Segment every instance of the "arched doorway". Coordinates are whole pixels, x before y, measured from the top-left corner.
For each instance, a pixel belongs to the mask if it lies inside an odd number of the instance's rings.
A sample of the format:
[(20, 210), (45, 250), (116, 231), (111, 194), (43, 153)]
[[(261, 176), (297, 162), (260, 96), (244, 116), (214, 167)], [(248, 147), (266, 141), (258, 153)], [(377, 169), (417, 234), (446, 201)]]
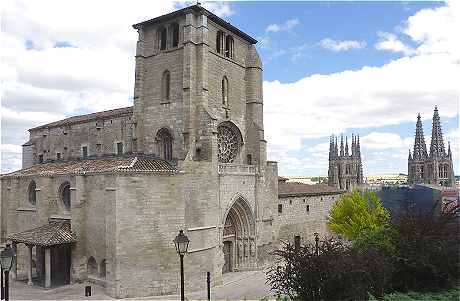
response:
[(256, 262), (255, 253), (255, 230), (254, 217), (251, 209), (245, 200), (240, 197), (234, 203), (227, 213), (225, 220), (223, 232), (223, 242), (224, 264), (222, 271), (223, 273), (250, 269), (254, 267)]

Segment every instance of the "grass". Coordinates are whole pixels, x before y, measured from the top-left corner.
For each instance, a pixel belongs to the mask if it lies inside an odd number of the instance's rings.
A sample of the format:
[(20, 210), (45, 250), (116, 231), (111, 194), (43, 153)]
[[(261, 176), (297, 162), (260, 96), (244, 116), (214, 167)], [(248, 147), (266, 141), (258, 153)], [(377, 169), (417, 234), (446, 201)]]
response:
[[(385, 295), (381, 300), (386, 301), (445, 301), (456, 301), (460, 300), (460, 286), (459, 288), (453, 289), (437, 292), (430, 292), (426, 293), (420, 292), (395, 293)], [(378, 300), (378, 299), (370, 297), (370, 300)]]
[[(460, 300), (460, 287), (459, 287), (455, 289), (446, 290), (438, 292), (426, 292), (428, 293), (420, 292), (394, 293), (385, 295), (383, 299), (378, 299), (370, 295), (369, 301), (456, 301)], [(286, 296), (281, 296), (275, 297), (275, 296), (271, 298), (267, 297), (262, 298), (260, 301), (276, 300), (277, 301), (284, 301), (291, 300)]]

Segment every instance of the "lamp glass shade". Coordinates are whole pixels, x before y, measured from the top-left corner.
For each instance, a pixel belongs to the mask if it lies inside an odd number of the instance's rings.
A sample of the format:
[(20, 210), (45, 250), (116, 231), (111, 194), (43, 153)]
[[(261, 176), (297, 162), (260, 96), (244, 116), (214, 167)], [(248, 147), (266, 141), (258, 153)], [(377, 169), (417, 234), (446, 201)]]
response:
[(8, 245), (7, 245), (5, 249), (0, 253), (0, 260), (2, 269), (9, 271), (11, 269), (13, 260), (15, 256), (15, 253), (13, 249)]
[(183, 232), (183, 230), (180, 230), (178, 235), (175, 237), (174, 241), (177, 253), (181, 255), (185, 254), (187, 251), (190, 240), (188, 238)]

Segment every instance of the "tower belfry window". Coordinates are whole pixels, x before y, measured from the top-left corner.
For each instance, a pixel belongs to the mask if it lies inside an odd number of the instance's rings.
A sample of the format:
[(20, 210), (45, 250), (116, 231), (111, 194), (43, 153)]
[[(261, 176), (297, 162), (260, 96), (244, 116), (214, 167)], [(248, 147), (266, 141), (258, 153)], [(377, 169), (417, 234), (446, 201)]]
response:
[(172, 34), (172, 47), (177, 47), (179, 43), (179, 25), (177, 23), (173, 23), (171, 26)]
[(222, 31), (218, 31), (216, 37), (216, 52), (222, 54), (223, 49), (223, 45), (224, 35)]
[(162, 90), (161, 88), (162, 94), (162, 100), (165, 101), (169, 101), (170, 97), (170, 73), (169, 71), (165, 71), (163, 74), (162, 79)]
[(229, 58), (233, 58), (234, 41), (232, 36), (228, 35), (227, 34), (225, 41), (225, 56)]
[(168, 161), (172, 160), (172, 137), (168, 129), (164, 128), (163, 128), (158, 132), (157, 136), (157, 140), (156, 138), (159, 148), (159, 154), (161, 158)]
[(224, 106), (228, 106), (228, 80), (226, 76), (224, 76), (222, 80), (222, 105)]
[(158, 33), (159, 42), (159, 46), (160, 50), (164, 50), (166, 49), (167, 41), (167, 29), (163, 27), (159, 29), (159, 35)]

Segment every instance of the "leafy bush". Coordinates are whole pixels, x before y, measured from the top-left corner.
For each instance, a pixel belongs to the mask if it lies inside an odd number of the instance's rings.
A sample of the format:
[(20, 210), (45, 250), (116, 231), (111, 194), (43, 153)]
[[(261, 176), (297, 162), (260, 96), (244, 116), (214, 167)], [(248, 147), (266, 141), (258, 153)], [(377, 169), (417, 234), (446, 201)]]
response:
[[(460, 298), (460, 289), (458, 288), (456, 289), (447, 290), (440, 292), (430, 292), (426, 293), (414, 292), (411, 291), (406, 293), (392, 293), (384, 296), (381, 300), (386, 301), (458, 301)], [(371, 301), (377, 301), (378, 299), (372, 296), (370, 298)]]
[[(365, 300), (373, 296), (387, 300), (397, 300), (386, 294), (396, 291), (404, 292), (434, 290), (443, 290), (458, 286), (460, 275), (460, 262), (459, 253), (460, 239), (458, 206), (447, 210), (439, 211), (435, 205), (430, 212), (421, 212), (413, 207), (406, 209), (389, 223), (387, 213), (381, 209), (378, 201), (371, 194), (362, 196), (357, 192), (352, 192), (336, 206), (329, 220), (330, 226), (353, 241), (351, 245), (329, 238), (320, 243), (318, 256), (314, 247), (309, 244), (296, 249), (287, 243), (282, 249), (274, 251), (277, 260), (267, 273), (267, 282), (276, 293), (283, 294), (298, 300)], [(404, 295), (400, 294), (401, 300), (412, 300), (410, 296), (416, 293), (408, 293)], [(360, 212), (364, 215), (360, 218), (353, 210)], [(371, 226), (365, 226), (367, 220)]]
[(390, 250), (394, 247), (392, 241), (392, 232), (390, 224), (390, 213), (383, 206), (380, 200), (374, 192), (367, 191), (363, 193), (355, 189), (353, 192), (344, 194), (331, 208), (327, 224), (332, 232), (343, 236), (358, 246), (366, 246), (371, 245)]
[(267, 282), (276, 293), (285, 294), (294, 299), (303, 300), (363, 300), (367, 298), (369, 292), (377, 296), (382, 296), (386, 286), (392, 275), (392, 266), (387, 255), (379, 249), (373, 248), (355, 248), (345, 245), (341, 242), (333, 239), (326, 239), (319, 245), (319, 252), (318, 256), (314, 246), (308, 245), (302, 246), (297, 250), (292, 246), (286, 243), (283, 249), (274, 251), (274, 254), (278, 259), (275, 265), (270, 268), (267, 274)]
[(453, 287), (458, 280), (460, 272), (459, 257), (460, 236), (458, 218), (458, 207), (454, 207), (449, 210), (442, 213), (438, 213), (436, 205), (430, 212), (422, 212), (413, 207), (406, 208), (393, 222), (395, 228), (398, 234), (395, 238), (395, 273), (393, 281), (393, 287), (398, 290), (402, 291), (411, 290), (421, 290)]

